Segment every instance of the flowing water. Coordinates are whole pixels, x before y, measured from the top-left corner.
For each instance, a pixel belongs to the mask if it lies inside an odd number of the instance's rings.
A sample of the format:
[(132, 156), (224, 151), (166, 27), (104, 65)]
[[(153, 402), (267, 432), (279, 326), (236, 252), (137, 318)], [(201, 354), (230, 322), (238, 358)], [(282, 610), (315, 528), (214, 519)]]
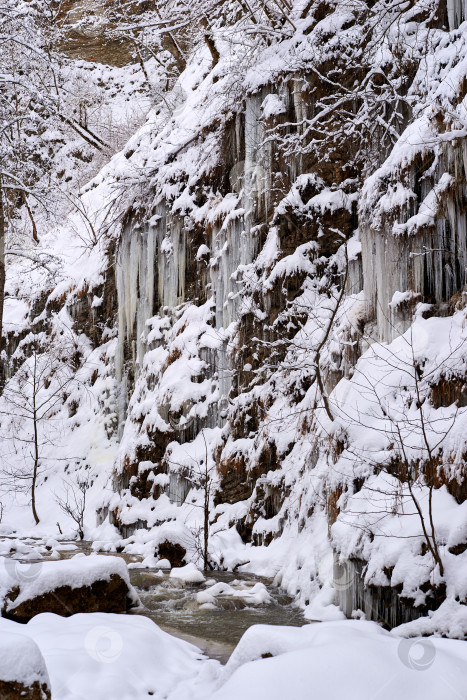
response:
[[(138, 592), (145, 609), (138, 613), (148, 616), (162, 628), (174, 635), (196, 644), (204, 653), (225, 663), (244, 632), (253, 624), (266, 624), (301, 626), (307, 623), (301, 611), (292, 605), (292, 600), (267, 580), (244, 574), (225, 572), (207, 572), (207, 580), (201, 584), (188, 584), (172, 578), (168, 574), (155, 571), (133, 569), (131, 575), (131, 580)], [(200, 605), (197, 600), (197, 595), (219, 582), (229, 584), (235, 595), (216, 595), (215, 604)], [(254, 604), (242, 596), (243, 591), (247, 597), (253, 586), (258, 583), (263, 583), (269, 595), (269, 602)]]
[[(293, 601), (269, 580), (249, 574), (215, 571), (206, 573), (206, 580), (201, 583), (187, 583), (179, 579), (171, 577), (169, 573), (154, 569), (130, 568), (130, 580), (138, 593), (143, 606), (129, 613), (147, 616), (170, 634), (193, 643), (207, 655), (225, 663), (243, 634), (251, 625), (260, 624), (302, 626), (307, 623), (301, 611), (293, 605)], [(43, 541), (31, 539), (15, 539), (9, 555), (20, 562), (46, 561), (52, 553), (44, 551)], [(86, 554), (92, 553), (92, 542), (61, 542), (58, 551), (61, 559), (67, 559), (80, 552)], [(131, 566), (139, 563), (142, 558), (132, 555), (110, 552), (110, 556), (120, 556)], [(0, 538), (0, 545), (7, 543), (10, 538)], [(35, 558), (33, 552), (42, 552)]]

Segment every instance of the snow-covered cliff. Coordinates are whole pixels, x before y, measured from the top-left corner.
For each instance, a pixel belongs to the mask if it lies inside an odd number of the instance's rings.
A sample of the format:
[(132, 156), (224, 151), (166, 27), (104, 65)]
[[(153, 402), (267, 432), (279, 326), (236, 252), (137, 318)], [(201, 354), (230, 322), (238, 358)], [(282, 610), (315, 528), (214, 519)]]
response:
[[(465, 4), (424, 0), (406, 4), (347, 2), (329, 4), (299, 0), (290, 9), (289, 20), (264, 41), (246, 30), (243, 16), (213, 22), (212, 41), (195, 41), (186, 67), (131, 139), (81, 194), (95, 229), (106, 231), (96, 244), (79, 249), (75, 242), (87, 234), (84, 222), (76, 214), (48, 236), (50, 249), (65, 262), (59, 281), (40, 307), (32, 305), (20, 331), (9, 329), (10, 366), (27, 355), (28, 332), (35, 329), (53, 341), (64, 327), (80, 347), (73, 386), (56, 411), (70, 439), (54, 439), (61, 461), (50, 461), (38, 488), (42, 500), (66, 469), (90, 478), (87, 532), (104, 547), (118, 546), (152, 556), (174, 551), (180, 559), (201, 558), (204, 517), (209, 510), (209, 562), (215, 566), (248, 570), (272, 576), (307, 609), (308, 617), (338, 616), (337, 603), (347, 614), (360, 607), (368, 617), (393, 626), (449, 605), (452, 611), (432, 624), (447, 635), (460, 635), (467, 555), (465, 464), (465, 274), (467, 250), (466, 41)], [(37, 272), (24, 296), (38, 298)], [(20, 510), (9, 502), (13, 519)], [(58, 519), (53, 507), (48, 522)]]

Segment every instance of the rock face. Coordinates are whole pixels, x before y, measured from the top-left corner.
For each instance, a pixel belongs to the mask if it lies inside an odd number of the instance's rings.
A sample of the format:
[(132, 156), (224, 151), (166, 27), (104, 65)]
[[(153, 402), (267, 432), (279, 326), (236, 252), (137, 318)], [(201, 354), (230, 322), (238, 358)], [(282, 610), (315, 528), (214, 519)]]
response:
[[(176, 114), (169, 127), (156, 121), (152, 137), (140, 147), (140, 156), (154, 150), (157, 167), (145, 184), (146, 192), (132, 201), (119, 234), (116, 274), (118, 317), (115, 370), (120, 389), (121, 442), (106, 513), (125, 539), (137, 529), (178, 522), (185, 541), (196, 540), (196, 531), (184, 527), (194, 490), (200, 492), (199, 467), (204, 456), (215, 481), (211, 519), (219, 531), (234, 527), (244, 544), (266, 546), (283, 536), (306, 540), (306, 565), (298, 544), (291, 556), (295, 577), (284, 567), (284, 580), (306, 605), (312, 581), (320, 582), (321, 559), (336, 554), (348, 559), (349, 585), (339, 591), (338, 602), (348, 615), (358, 606), (370, 617), (393, 627), (439, 606), (446, 591), (438, 580), (435, 593), (428, 586), (435, 565), (424, 562), (426, 543), (418, 528), (419, 548), (408, 554), (401, 545), (394, 560), (383, 554), (373, 566), (365, 566), (377, 550), (381, 524), (348, 524), (350, 513), (363, 511), (372, 494), (363, 490), (378, 469), (358, 432), (358, 415), (350, 429), (352, 406), (344, 403), (343, 420), (338, 419), (339, 391), (358, 383), (359, 361), (373, 343), (394, 341), (420, 317), (453, 315), (465, 305), (467, 247), (466, 224), (466, 138), (447, 137), (445, 131), (459, 126), (466, 83), (435, 58), (432, 69), (410, 55), (399, 56), (399, 39), (384, 39), (389, 60), (381, 72), (393, 75), (410, 104), (437, 104), (427, 113), (399, 107), (377, 84), (365, 115), (359, 97), (350, 98), (347, 127), (326, 121), (335, 83), (350, 91), (372, 73), (371, 63), (356, 71), (347, 56), (359, 54), (374, 26), (385, 25), (386, 8), (377, 2), (369, 14), (380, 19), (373, 25), (366, 8), (348, 18), (345, 3), (325, 6), (334, 19), (323, 31), (323, 4), (311, 2), (303, 34), (317, 51), (299, 67), (268, 75), (265, 67), (272, 57), (266, 51), (257, 83), (245, 91), (225, 120), (216, 121), (175, 152), (166, 151), (178, 123)], [(449, 1), (433, 16), (417, 1), (418, 14), (400, 14), (402, 43), (411, 42), (413, 17), (431, 34), (433, 55), (445, 41), (457, 62), (464, 54), (467, 37), (455, 34), (462, 16)], [(428, 463), (422, 447), (410, 457), (419, 470), (417, 488), (426, 489), (436, 466), (435, 501), (445, 486), (460, 506), (465, 498), (465, 453), (455, 477), (440, 464)], [(439, 407), (461, 402), (465, 376), (465, 364), (446, 353), (450, 376), (428, 375), (422, 391)], [(389, 438), (377, 447), (387, 461), (393, 492), (407, 489), (410, 470), (397, 468), (402, 458), (382, 416), (373, 433)], [(396, 563), (410, 555), (412, 568), (423, 571), (418, 580), (407, 585)], [(188, 107), (208, 121), (206, 105), (194, 92)], [(399, 413), (415, 402), (415, 388), (395, 400)], [(179, 567), (181, 552), (160, 547), (158, 554)], [(216, 563), (233, 567), (239, 562), (219, 550)], [(379, 124), (389, 117), (394, 128), (374, 131), (372, 112)], [(439, 82), (453, 85), (448, 98), (435, 93)], [(212, 142), (216, 143), (216, 161), (203, 170)], [(440, 138), (418, 139), (426, 126)], [(440, 117), (452, 109), (460, 112), (450, 123)], [(429, 352), (414, 371), (430, 366)], [(362, 114), (362, 132), (355, 134), (357, 115)], [(378, 483), (393, 510), (392, 496)], [(372, 111), (385, 101), (384, 115)], [(354, 406), (364, 401), (356, 389)], [(345, 298), (333, 311), (341, 290)], [(418, 324), (420, 337), (430, 329)], [(380, 361), (380, 377), (389, 369)], [(337, 36), (331, 26), (345, 27)], [(371, 377), (371, 362), (363, 373)]]
[(113, 613), (120, 613), (128, 611), (134, 605), (127, 583), (118, 575), (112, 574), (109, 580), (98, 580), (89, 585), (73, 588), (69, 586), (60, 586), (49, 592), (16, 604), (16, 600), (20, 592), (17, 587), (6, 595), (6, 604), (2, 612), (3, 616), (16, 622), (25, 623), (38, 614), (48, 612), (67, 617), (79, 613), (92, 613), (96, 612)]
[(391, 629), (399, 624), (412, 621), (424, 616), (431, 610), (436, 610), (446, 597), (446, 587), (429, 591), (424, 605), (415, 606), (414, 601), (401, 596), (402, 586), (397, 587), (368, 585), (364, 585), (364, 561), (348, 560), (344, 564), (334, 563), (334, 581), (350, 584), (337, 586), (336, 602), (347, 617), (352, 618), (352, 611), (359, 610), (365, 611), (366, 619), (376, 621), (387, 629)]

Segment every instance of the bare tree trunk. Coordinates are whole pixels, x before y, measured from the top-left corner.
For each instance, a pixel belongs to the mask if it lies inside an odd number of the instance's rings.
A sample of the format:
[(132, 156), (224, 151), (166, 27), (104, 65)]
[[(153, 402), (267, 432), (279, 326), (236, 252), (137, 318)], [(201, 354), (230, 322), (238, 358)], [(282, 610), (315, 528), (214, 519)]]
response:
[(407, 474), (407, 483), (412, 500), (416, 508), (420, 520), (423, 533), (427, 547), (433, 557), (434, 561), (438, 564), (441, 576), (444, 576), (444, 568), (437, 544), (436, 534), (432, 517), (432, 492), (433, 486), (431, 481), (429, 488), (430, 517), (431, 527), (431, 538), (427, 529), (423, 512), (413, 490), (410, 472), (411, 466), (406, 451), (399, 426), (396, 427)]
[(204, 478), (204, 526), (203, 531), (204, 537), (203, 558), (204, 570), (207, 570), (209, 566), (208, 555), (209, 533), (210, 499), (210, 475), (208, 465), (208, 449), (205, 434), (203, 429), (202, 433), (205, 446)]
[(208, 21), (206, 17), (203, 17), (200, 23), (204, 30), (204, 40), (211, 54), (212, 60), (212, 64), (211, 69), (213, 69), (218, 63), (220, 59), (220, 55), (211, 32)]
[(203, 551), (204, 569), (207, 570), (208, 568), (208, 554), (209, 532), (209, 498), (208, 475), (206, 475), (206, 480), (204, 498), (204, 547)]
[(39, 243), (37, 228), (29, 203), (26, 194), (23, 189), (21, 193), (22, 195), (22, 199), (27, 211), (31, 222), (33, 235), (33, 239), (35, 243)]
[(419, 382), (418, 369), (413, 350), (413, 337), (412, 340), (412, 356), (414, 371), (414, 378), (421, 426), (423, 438), (428, 455), (428, 474), (425, 478), (429, 489), (429, 497), (428, 501), (429, 507), (429, 517), (431, 532), (432, 551), (435, 560), (438, 564), (441, 576), (444, 576), (444, 568), (441, 556), (439, 552), (433, 516), (433, 507), (432, 502), (434, 482), (434, 475), (436, 466), (426, 429), (425, 422), (425, 417), (423, 411), (423, 402), (421, 399)]
[(344, 299), (349, 272), (349, 265), (347, 243), (346, 241), (344, 246), (345, 256), (345, 272), (341, 290), (334, 309), (331, 314), (328, 324), (323, 337), (316, 351), (314, 361), (315, 366), (316, 378), (326, 412), (330, 420), (334, 422), (334, 417), (331, 409), (329, 400), (322, 377), (320, 364), (321, 360), (321, 352), (327, 342), (334, 324), (336, 317), (342, 301)]
[[(175, 60), (178, 69), (181, 74), (186, 68), (186, 60), (174, 36), (169, 29), (163, 32), (166, 46), (165, 44), (164, 48), (170, 52)], [(163, 21), (163, 18), (156, 4), (155, 8), (158, 18)]]
[(37, 421), (36, 417), (36, 413), (34, 411), (34, 466), (33, 471), (31, 496), (32, 510), (33, 514), (36, 524), (40, 523), (36, 508), (36, 496), (35, 496), (37, 476), (39, 463), (38, 444)]
[(33, 390), (33, 417), (34, 439), (34, 463), (32, 479), (31, 497), (32, 511), (36, 524), (40, 523), (36, 508), (36, 486), (39, 463), (38, 433), (37, 422), (36, 399), (37, 386), (36, 382), (37, 368), (37, 358), (35, 354), (34, 359), (34, 367)]

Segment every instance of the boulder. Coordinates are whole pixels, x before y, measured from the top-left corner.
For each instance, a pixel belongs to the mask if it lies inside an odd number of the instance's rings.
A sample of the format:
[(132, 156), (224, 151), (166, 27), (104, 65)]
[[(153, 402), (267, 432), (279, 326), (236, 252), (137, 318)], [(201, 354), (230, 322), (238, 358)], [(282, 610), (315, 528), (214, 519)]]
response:
[(67, 617), (79, 613), (93, 613), (97, 612), (114, 613), (126, 612), (140, 602), (130, 583), (127, 565), (121, 558), (95, 555), (88, 556), (78, 555), (72, 559), (53, 562), (43, 562), (37, 566), (36, 574), (31, 574), (31, 566), (27, 569), (28, 577), (21, 576), (21, 568), (17, 567), (15, 573), (16, 579), (4, 597), (2, 615), (11, 620), (24, 623), (40, 613), (48, 612)]
[(51, 696), (50, 688), (45, 684), (41, 684), (37, 681), (34, 681), (31, 685), (27, 686), (22, 683), (14, 681), (4, 681), (0, 680), (0, 696), (1, 700), (18, 700), (19, 698), (22, 700), (49, 700)]
[(171, 567), (181, 567), (186, 564), (185, 558), (186, 554), (186, 549), (181, 544), (167, 540), (165, 540), (158, 545), (156, 552), (161, 560), (169, 560)]
[(49, 677), (43, 657), (36, 643), (28, 637), (19, 633), (2, 630), (0, 637), (0, 696), (1, 700), (46, 700), (50, 700), (51, 696)]
[(172, 568), (170, 575), (170, 579), (176, 579), (184, 583), (191, 584), (199, 584), (205, 581), (205, 577), (201, 571), (191, 562), (184, 567), (178, 568)]

